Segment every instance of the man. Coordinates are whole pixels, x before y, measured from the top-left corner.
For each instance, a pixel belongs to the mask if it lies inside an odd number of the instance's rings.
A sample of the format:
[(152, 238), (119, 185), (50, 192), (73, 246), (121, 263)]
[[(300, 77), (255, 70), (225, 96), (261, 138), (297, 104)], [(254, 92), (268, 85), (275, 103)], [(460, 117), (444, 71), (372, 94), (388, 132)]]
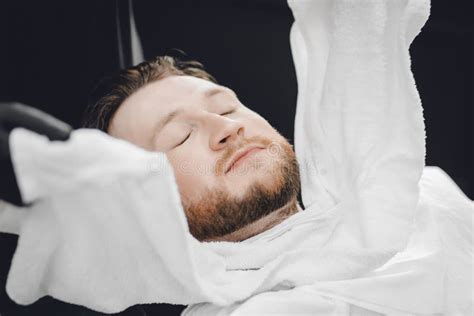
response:
[[(48, 294), (58, 299), (112, 314), (136, 304), (165, 302), (190, 305), (184, 314), (216, 315), (308, 314), (357, 315), (406, 314), (435, 315), (472, 315), (472, 203), (440, 169), (424, 168), (424, 129), (421, 104), (410, 69), (408, 48), (429, 16), (429, 3), (422, 0), (398, 1), (365, 1), (324, 0), (318, 1), (288, 1), (295, 17), (290, 37), (299, 90), (295, 123), (295, 161), (291, 147), (262, 118), (244, 107), (228, 89), (209, 82), (210, 75), (188, 66), (159, 59), (122, 73), (117, 84), (91, 109), (87, 126), (99, 128), (115, 137), (90, 129), (75, 130), (67, 142), (52, 142), (25, 130), (13, 130), (11, 152), (23, 200), (34, 203), (28, 210), (4, 210), (0, 215), (7, 219), (5, 229), (21, 235), (7, 283), (8, 295), (24, 305)], [(295, 200), (300, 177), (305, 210), (300, 212)], [(153, 158), (164, 165), (155, 172), (146, 165)], [(261, 147), (238, 157), (252, 146)], [(221, 239), (240, 242), (213, 242)]]
[(202, 69), (200, 63), (180, 61), (168, 56), (160, 56), (121, 72), (109, 84), (109, 92), (88, 110), (84, 127), (100, 129), (115, 137), (127, 140), (149, 151), (165, 152), (174, 170), (191, 233), (199, 240), (215, 240), (238, 241), (248, 238), (273, 226), (301, 209), (297, 201), (300, 185), (298, 165), (291, 145), (262, 117), (242, 104), (231, 89), (218, 85), (213, 77)]

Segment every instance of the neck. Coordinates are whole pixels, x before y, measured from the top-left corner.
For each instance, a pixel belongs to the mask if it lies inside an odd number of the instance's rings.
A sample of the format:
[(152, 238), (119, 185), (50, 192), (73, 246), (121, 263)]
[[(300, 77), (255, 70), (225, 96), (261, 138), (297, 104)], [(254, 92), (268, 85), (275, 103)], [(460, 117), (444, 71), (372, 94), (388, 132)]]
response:
[(205, 241), (220, 241), (239, 242), (254, 236), (271, 228), (280, 223), (292, 215), (302, 210), (298, 203), (296, 197), (284, 206), (276, 210), (264, 217), (238, 230), (226, 235), (218, 237), (213, 238)]

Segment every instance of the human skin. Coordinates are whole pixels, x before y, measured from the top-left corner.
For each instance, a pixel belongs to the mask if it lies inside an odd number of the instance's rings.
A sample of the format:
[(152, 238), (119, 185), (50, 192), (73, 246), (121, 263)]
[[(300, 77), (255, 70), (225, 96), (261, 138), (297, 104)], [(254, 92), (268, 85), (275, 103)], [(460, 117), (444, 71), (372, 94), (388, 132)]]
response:
[[(287, 192), (284, 199), (272, 204), (273, 209), (262, 214), (255, 214), (251, 219), (244, 217), (243, 224), (235, 223), (227, 216), (229, 223), (221, 223), (227, 227), (219, 232), (220, 236), (202, 235), (201, 240), (241, 241), (270, 228), (300, 209), (296, 199), (299, 174), (294, 170), (285, 174), (280, 170), (286, 166), (294, 166), (295, 159), (291, 144), (260, 115), (243, 105), (232, 90), (209, 81), (190, 76), (169, 76), (146, 85), (135, 92), (124, 101), (112, 118), (108, 131), (112, 136), (127, 140), (147, 150), (164, 152), (173, 168), (181, 199), (192, 231), (215, 220), (215, 215), (219, 212), (217, 205), (222, 208), (230, 203), (242, 206), (243, 201), (250, 201), (256, 194), (252, 187), (261, 189), (261, 193), (277, 193), (286, 178), (291, 178), (292, 182), (287, 184)], [(255, 148), (248, 156), (241, 160), (229, 172), (227, 169), (240, 151)], [(178, 111), (165, 126), (161, 124), (168, 114), (176, 110)], [(288, 191), (293, 185), (295, 191)]]

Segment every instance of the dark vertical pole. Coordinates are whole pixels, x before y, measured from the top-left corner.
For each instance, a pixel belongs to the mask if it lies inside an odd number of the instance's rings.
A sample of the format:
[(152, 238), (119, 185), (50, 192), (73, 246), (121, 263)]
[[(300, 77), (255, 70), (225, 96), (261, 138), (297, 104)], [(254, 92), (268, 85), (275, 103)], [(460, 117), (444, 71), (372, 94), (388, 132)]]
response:
[(116, 0), (116, 24), (119, 62), (122, 69), (133, 65), (132, 53), (131, 32), (130, 17), (131, 0)]

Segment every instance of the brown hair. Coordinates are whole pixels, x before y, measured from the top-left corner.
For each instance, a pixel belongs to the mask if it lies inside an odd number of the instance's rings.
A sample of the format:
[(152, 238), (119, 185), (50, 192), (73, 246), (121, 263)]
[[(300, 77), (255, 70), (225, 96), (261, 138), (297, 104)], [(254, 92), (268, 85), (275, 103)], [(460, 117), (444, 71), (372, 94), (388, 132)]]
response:
[[(131, 95), (139, 89), (149, 83), (174, 75), (184, 75), (196, 77), (217, 83), (214, 77), (205, 71), (203, 65), (196, 61), (184, 61), (175, 57), (167, 56), (158, 56), (153, 59), (143, 62), (133, 67), (122, 70), (116, 75), (103, 79), (95, 89), (92, 95), (93, 99), (98, 100), (89, 103), (84, 115), (82, 126), (86, 128), (94, 128), (107, 132), (111, 119), (122, 103)], [(99, 97), (94, 97), (94, 95), (99, 94)]]

